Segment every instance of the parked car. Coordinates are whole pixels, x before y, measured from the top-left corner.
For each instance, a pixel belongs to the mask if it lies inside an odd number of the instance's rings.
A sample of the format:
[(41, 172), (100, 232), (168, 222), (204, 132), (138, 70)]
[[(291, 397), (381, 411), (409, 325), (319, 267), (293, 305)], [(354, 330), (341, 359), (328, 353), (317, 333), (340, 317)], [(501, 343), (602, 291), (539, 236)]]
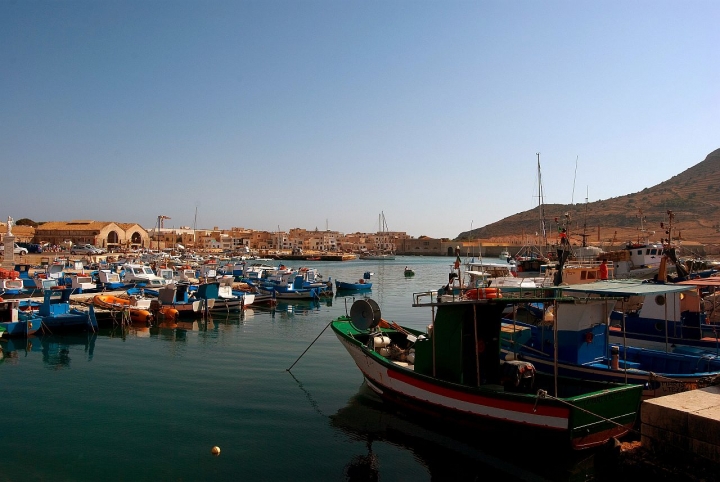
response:
[[(28, 249), (20, 246), (16, 243), (14, 245), (14, 254), (18, 255), (24, 255), (28, 254)], [(4, 244), (0, 244), (0, 253), (4, 254), (4, 250), (5, 248)]]
[(89, 244), (83, 245), (73, 245), (70, 250), (71, 255), (83, 254), (96, 255), (101, 254), (100, 250), (94, 246)]
[(17, 243), (19, 247), (25, 248), (27, 249), (29, 253), (42, 253), (43, 249), (42, 245), (34, 243)]

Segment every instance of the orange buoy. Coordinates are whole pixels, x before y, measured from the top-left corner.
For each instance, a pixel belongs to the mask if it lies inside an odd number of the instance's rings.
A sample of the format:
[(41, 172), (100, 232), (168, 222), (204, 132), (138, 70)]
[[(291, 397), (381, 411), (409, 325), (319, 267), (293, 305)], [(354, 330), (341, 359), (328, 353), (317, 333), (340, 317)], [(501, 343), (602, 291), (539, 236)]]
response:
[(501, 298), (502, 296), (498, 288), (477, 288), (469, 290), (464, 294), (466, 298), (474, 300), (483, 299), (490, 299)]

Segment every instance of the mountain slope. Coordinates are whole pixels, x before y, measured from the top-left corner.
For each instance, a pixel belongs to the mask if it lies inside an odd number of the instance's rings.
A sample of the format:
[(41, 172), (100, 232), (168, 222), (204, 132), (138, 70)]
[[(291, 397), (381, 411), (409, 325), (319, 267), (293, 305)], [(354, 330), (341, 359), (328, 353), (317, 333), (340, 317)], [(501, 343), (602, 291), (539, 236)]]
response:
[[(544, 205), (546, 226), (549, 241), (556, 242), (556, 218), (561, 220), (565, 213), (569, 213), (571, 239), (573, 243), (581, 243), (583, 233), (588, 233), (588, 243), (635, 240), (640, 237), (641, 209), (645, 228), (651, 233), (650, 240), (659, 240), (667, 235), (659, 223), (668, 221), (667, 210), (674, 212), (673, 237), (708, 244), (720, 242), (720, 148), (709, 154), (705, 160), (664, 182), (636, 193), (586, 204), (563, 205), (559, 204)], [(540, 216), (538, 207), (473, 230), (459, 234), (458, 239), (478, 238), (485, 239), (507, 239), (533, 235), (541, 229)]]

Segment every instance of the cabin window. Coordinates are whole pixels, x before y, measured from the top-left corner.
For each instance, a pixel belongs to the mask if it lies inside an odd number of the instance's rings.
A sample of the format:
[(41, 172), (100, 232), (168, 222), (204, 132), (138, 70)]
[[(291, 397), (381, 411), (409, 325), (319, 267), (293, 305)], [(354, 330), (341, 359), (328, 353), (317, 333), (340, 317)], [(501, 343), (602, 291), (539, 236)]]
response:
[(666, 300), (664, 295), (657, 295), (655, 298), (656, 305), (657, 304), (661, 306), (664, 305)]
[(640, 255), (642, 255), (642, 250), (638, 250), (637, 254)]
[(653, 255), (657, 254), (657, 249), (652, 249), (651, 251), (650, 249), (650, 254)]
[(591, 271), (587, 273), (587, 279), (596, 279), (596, 273), (593, 271)]
[(585, 280), (587, 277), (587, 272), (585, 271), (581, 271), (581, 280)]

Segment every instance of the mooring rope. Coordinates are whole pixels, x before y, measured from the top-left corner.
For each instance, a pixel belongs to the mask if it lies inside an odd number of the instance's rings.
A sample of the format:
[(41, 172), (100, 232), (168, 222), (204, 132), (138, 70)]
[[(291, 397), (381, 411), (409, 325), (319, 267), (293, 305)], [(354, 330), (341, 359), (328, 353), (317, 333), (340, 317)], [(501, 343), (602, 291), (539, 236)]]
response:
[[(537, 398), (533, 410), (534, 413), (537, 408), (537, 404), (540, 399), (549, 399), (554, 400), (567, 405), (573, 408), (581, 411), (593, 416), (601, 420), (611, 423), (620, 427), (627, 428), (626, 426), (620, 423), (602, 416), (598, 414), (578, 406), (559, 398), (555, 397), (551, 395), (545, 390), (539, 389), (537, 393)], [(637, 434), (641, 433), (631, 427), (628, 430)]]

